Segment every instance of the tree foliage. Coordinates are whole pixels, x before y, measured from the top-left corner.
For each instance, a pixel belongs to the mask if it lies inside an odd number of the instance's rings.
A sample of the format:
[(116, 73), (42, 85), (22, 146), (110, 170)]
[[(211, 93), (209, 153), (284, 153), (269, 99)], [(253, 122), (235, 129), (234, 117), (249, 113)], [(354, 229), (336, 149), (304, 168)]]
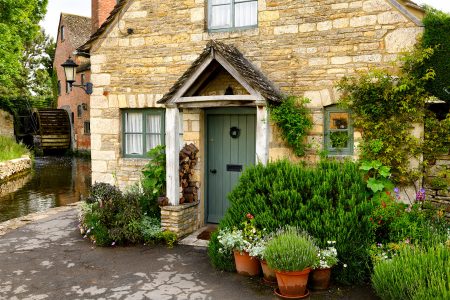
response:
[(425, 28), (422, 43), (422, 48), (435, 48), (435, 52), (425, 66), (427, 68), (434, 68), (436, 75), (436, 80), (428, 82), (426, 86), (427, 90), (433, 95), (440, 99), (450, 103), (450, 15), (427, 6), (427, 12), (423, 21)]
[(25, 55), (27, 46), (31, 45), (40, 32), (39, 21), (45, 16), (48, 0), (1, 0), (0, 5), (0, 96), (23, 94), (27, 85), (27, 79), (26, 62), (27, 56)]

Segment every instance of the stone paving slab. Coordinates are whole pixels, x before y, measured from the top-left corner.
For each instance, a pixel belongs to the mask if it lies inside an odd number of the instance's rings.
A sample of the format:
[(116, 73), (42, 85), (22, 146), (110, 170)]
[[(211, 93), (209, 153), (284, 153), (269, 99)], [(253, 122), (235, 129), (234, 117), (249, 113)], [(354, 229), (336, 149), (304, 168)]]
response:
[[(161, 246), (143, 246), (104, 248), (96, 247), (81, 237), (77, 227), (78, 223), (76, 206), (55, 211), (38, 220), (10, 231), (0, 236), (0, 299), (153, 299), (157, 300), (176, 299), (276, 299), (271, 288), (262, 284), (260, 280), (243, 277), (233, 273), (216, 271), (210, 265), (204, 248), (180, 245), (172, 249)], [(331, 293), (314, 294), (312, 299), (373, 299), (367, 289), (344, 291), (336, 289)]]

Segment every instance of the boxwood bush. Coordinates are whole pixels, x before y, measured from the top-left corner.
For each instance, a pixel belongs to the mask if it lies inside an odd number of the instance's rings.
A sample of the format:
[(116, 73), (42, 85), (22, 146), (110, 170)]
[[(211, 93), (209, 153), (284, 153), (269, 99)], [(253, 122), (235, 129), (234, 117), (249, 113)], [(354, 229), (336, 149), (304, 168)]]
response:
[(441, 244), (424, 250), (417, 248), (406, 248), (401, 251), (399, 255), (389, 260), (385, 260), (380, 262), (375, 265), (372, 280), (373, 286), (377, 294), (383, 299), (389, 300), (404, 299), (406, 300), (411, 299), (423, 300), (430, 299), (450, 299), (450, 247)]
[[(254, 216), (258, 228), (274, 231), (286, 225), (296, 226), (306, 231), (317, 239), (318, 247), (325, 247), (327, 241), (335, 240), (341, 263), (333, 269), (338, 281), (345, 283), (353, 283), (362, 281), (369, 278), (370, 266), (368, 250), (375, 240), (370, 217), (373, 205), (367, 198), (368, 194), (364, 180), (357, 164), (350, 162), (323, 161), (314, 167), (309, 167), (302, 164), (294, 164), (287, 161), (270, 162), (267, 166), (259, 165), (248, 168), (242, 175), (235, 189), (228, 196), (231, 205), (219, 225), (219, 229), (237, 227), (243, 222), (246, 213), (250, 213)], [(210, 242), (208, 251), (212, 264), (221, 270), (233, 270), (233, 258), (218, 251), (221, 247), (218, 243), (217, 236), (213, 234)]]

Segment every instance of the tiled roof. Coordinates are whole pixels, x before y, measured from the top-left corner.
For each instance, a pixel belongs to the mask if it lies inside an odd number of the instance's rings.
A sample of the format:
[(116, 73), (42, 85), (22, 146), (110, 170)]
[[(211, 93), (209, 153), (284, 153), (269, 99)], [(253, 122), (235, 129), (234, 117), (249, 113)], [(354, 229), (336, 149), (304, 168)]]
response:
[(82, 16), (74, 15), (70, 14), (62, 13), (61, 18), (66, 30), (66, 35), (68, 31), (69, 33), (71, 42), (75, 48), (77, 48), (84, 44), (88, 40), (90, 36), (91, 30), (91, 18)]
[(79, 45), (76, 50), (83, 51), (89, 51), (92, 43), (104, 33), (108, 27), (110, 23), (112, 23), (114, 19), (125, 5), (128, 1), (129, 0), (120, 0), (116, 5), (108, 17), (105, 21), (94, 34), (91, 35), (89, 39), (89, 36), (84, 43)]
[(223, 56), (236, 70), (252, 88), (259, 92), (265, 99), (271, 102), (280, 102), (283, 97), (282, 93), (264, 76), (262, 72), (258, 70), (255, 66), (248, 61), (236, 47), (215, 41), (210, 41), (204, 50), (200, 55), (193, 63), (190, 67), (179, 79), (172, 87), (168, 93), (164, 95), (162, 99), (157, 102), (160, 103), (165, 103), (175, 95), (178, 91), (195, 72), (200, 65), (210, 56), (213, 50)]

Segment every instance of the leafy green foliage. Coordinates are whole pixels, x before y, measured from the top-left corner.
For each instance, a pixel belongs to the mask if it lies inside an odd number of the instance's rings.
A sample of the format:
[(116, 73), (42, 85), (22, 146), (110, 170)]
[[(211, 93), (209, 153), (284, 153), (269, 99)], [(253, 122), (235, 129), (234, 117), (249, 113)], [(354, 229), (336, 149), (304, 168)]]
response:
[(372, 281), (373, 286), (377, 294), (383, 299), (389, 300), (390, 299), (450, 299), (450, 248), (439, 244), (439, 246), (422, 249), (418, 248), (414, 249), (407, 247), (401, 250), (399, 255), (394, 257), (390, 260), (381, 261), (375, 265)]
[(159, 216), (160, 211), (157, 200), (159, 196), (165, 195), (166, 185), (166, 161), (164, 149), (164, 146), (157, 146), (149, 151), (147, 154), (150, 160), (142, 171), (143, 177), (141, 181), (143, 192), (143, 197), (140, 197), (141, 205), (143, 208), (144, 213), (153, 216)]
[(29, 154), (29, 150), (22, 144), (18, 144), (15, 140), (9, 137), (3, 136), (0, 135), (0, 162), (17, 158), (19, 158), (24, 155)]
[(164, 241), (171, 248), (176, 241), (177, 237), (174, 233), (166, 231), (162, 231), (159, 217), (145, 215), (140, 200), (143, 196), (139, 191), (133, 190), (123, 194), (118, 188), (105, 183), (95, 183), (91, 189), (91, 193), (82, 207), (82, 213), (80, 221), (81, 231), (98, 245), (102, 246), (132, 244), (143, 242), (149, 243), (156, 241)]
[(393, 183), (391, 182), (389, 178), (391, 175), (390, 171), (390, 167), (384, 166), (378, 159), (373, 161), (362, 161), (361, 163), (360, 170), (364, 171), (366, 174), (367, 183), (367, 187), (371, 190), (373, 194), (373, 198), (377, 199), (384, 196), (386, 192), (390, 192), (394, 187)]
[(423, 150), (424, 160), (427, 165), (429, 165), (433, 163), (437, 156), (446, 154), (450, 153), (450, 114), (448, 114), (446, 118), (442, 120), (439, 120), (434, 113), (428, 111), (424, 119), (424, 141)]
[[(333, 240), (337, 242), (338, 257), (342, 264), (347, 264), (347, 268), (337, 265), (334, 273), (340, 282), (360, 282), (369, 276), (369, 257), (366, 250), (374, 243), (374, 236), (369, 218), (374, 205), (366, 199), (368, 192), (361, 172), (355, 163), (349, 162), (344, 163), (324, 161), (315, 167), (306, 167), (301, 164), (293, 164), (286, 161), (271, 162), (266, 166), (258, 165), (248, 169), (242, 174), (236, 187), (229, 195), (230, 206), (219, 225), (219, 229), (238, 227), (242, 221), (242, 212), (250, 212), (254, 217), (257, 228), (272, 232), (286, 225), (296, 226), (306, 231), (317, 239), (318, 247), (327, 247), (327, 241)], [(228, 270), (232, 269), (232, 257), (217, 252), (220, 247), (216, 235), (212, 235), (208, 252), (212, 262), (216, 267)]]
[(301, 271), (314, 265), (317, 260), (318, 249), (313, 240), (308, 234), (294, 227), (287, 227), (286, 229), (282, 230), (276, 234), (274, 236), (268, 243), (265, 250), (264, 255), (268, 265), (274, 270), (289, 271)]
[(42, 20), (46, 12), (48, 0), (5, 0), (0, 2), (0, 96), (11, 94), (15, 95), (19, 94), (27, 75), (23, 62), (25, 61), (24, 52), (26, 45), (32, 41), (39, 33), (39, 21)]
[(290, 96), (286, 98), (279, 104), (270, 106), (271, 117), (272, 119), (282, 131), (282, 136), (297, 156), (303, 156), (307, 147), (305, 140), (308, 133), (312, 126), (312, 122), (309, 110), (304, 105), (310, 101), (305, 98), (298, 98)]
[(411, 159), (416, 158), (422, 153), (422, 141), (412, 135), (413, 125), (422, 121), (425, 110), (425, 105), (428, 95), (425, 88), (425, 84), (434, 77), (434, 70), (426, 69), (420, 74), (415, 71), (418, 67), (422, 67), (429, 59), (433, 52), (432, 48), (421, 51), (417, 50), (410, 55), (405, 57), (401, 73), (397, 76), (390, 75), (385, 71), (373, 71), (367, 74), (362, 74), (357, 78), (343, 78), (338, 85), (343, 94), (341, 105), (351, 109), (353, 113), (355, 127), (361, 128), (363, 133), (363, 141), (360, 146), (362, 160), (370, 161), (379, 160), (382, 164), (390, 167), (395, 183), (409, 183), (419, 177), (419, 170), (410, 168), (409, 163)]
[(425, 28), (422, 43), (422, 48), (435, 48), (435, 52), (425, 66), (419, 70), (432, 68), (436, 74), (436, 80), (427, 83), (426, 87), (429, 92), (440, 99), (450, 103), (450, 33), (450, 15), (446, 13), (428, 7), (423, 23)]

